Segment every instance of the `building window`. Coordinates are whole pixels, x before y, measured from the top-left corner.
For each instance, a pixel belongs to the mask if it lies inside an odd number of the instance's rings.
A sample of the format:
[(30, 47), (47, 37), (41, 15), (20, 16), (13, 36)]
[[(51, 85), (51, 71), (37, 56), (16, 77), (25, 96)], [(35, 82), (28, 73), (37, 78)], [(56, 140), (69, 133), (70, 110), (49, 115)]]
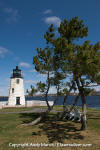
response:
[(18, 80), (17, 78), (16, 83), (19, 84), (19, 79)]
[(12, 93), (14, 93), (14, 88), (12, 88)]

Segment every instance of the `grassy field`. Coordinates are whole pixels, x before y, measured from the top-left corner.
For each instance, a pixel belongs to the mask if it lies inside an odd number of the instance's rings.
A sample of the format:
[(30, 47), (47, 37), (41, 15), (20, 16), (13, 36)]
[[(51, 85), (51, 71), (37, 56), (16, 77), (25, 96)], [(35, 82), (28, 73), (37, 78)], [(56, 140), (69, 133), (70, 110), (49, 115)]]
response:
[[(76, 123), (71, 121), (62, 120), (64, 121), (55, 121), (55, 115), (57, 114), (51, 113), (42, 121), (42, 122), (37, 125), (33, 126), (22, 126), (21, 124), (24, 122), (29, 122), (33, 120), (41, 114), (37, 113), (29, 113), (9, 114), (0, 114), (0, 150), (23, 150), (21, 149), (30, 150), (35, 149), (44, 150), (71, 150), (100, 150), (100, 110), (92, 109), (88, 109), (87, 114), (87, 130), (85, 131), (80, 131), (80, 123)], [(56, 145), (49, 145), (47, 148), (46, 145), (37, 147), (31, 147), (33, 146), (21, 148), (23, 147), (21, 147), (15, 148), (11, 146), (9, 146), (9, 143), (16, 144), (20, 144), (29, 143), (27, 144), (33, 143), (37, 144), (44, 143), (50, 144), (52, 143)], [(92, 146), (82, 147), (78, 147), (72, 146), (74, 147), (68, 146), (62, 147), (58, 144), (57, 148), (57, 143), (71, 144), (75, 143), (78, 144), (92, 144)], [(30, 110), (31, 110), (35, 108), (19, 108), (16, 110), (16, 108), (12, 108), (8, 109), (0, 110), (0, 112), (4, 111), (8, 112), (13, 111), (17, 111)], [(62, 110), (62, 107), (57, 107), (54, 109), (58, 110)]]
[[(28, 111), (34, 109), (34, 107), (20, 107), (16, 108), (12, 107), (10, 108), (6, 108), (0, 109), (0, 112), (15, 112)], [(43, 107), (41, 108), (45, 108), (47, 107)]]

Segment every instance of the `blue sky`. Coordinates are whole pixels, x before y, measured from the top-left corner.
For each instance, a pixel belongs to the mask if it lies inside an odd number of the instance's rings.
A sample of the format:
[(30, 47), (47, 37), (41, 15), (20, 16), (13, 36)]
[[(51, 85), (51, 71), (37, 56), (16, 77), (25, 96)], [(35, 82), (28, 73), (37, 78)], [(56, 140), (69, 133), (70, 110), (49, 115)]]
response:
[(59, 26), (61, 20), (67, 19), (71, 19), (73, 17), (78, 15), (79, 19), (83, 19), (85, 24), (89, 27), (89, 36), (86, 38), (91, 41), (93, 44), (100, 40), (100, 0), (83, 0), (85, 1), (77, 0), (43, 0), (0, 0), (0, 95), (8, 95), (9, 91), (10, 82), (10, 78), (12, 70), (16, 65), (20, 65), (19, 66), (23, 72), (25, 89), (29, 88), (31, 84), (35, 85), (37, 81), (46, 79), (45, 78), (45, 77), (36, 73), (33, 66), (32, 61), (33, 57), (36, 53), (36, 48), (44, 47), (45, 45), (45, 41), (43, 38), (43, 36), (48, 27), (49, 24), (54, 23), (55, 27)]

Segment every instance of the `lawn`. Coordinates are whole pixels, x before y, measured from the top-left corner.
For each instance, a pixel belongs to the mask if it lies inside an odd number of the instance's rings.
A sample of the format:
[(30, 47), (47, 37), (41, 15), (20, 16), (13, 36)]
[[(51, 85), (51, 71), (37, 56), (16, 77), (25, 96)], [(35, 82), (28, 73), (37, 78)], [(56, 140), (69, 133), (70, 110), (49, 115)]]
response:
[[(0, 109), (0, 112), (21, 112), (21, 111), (29, 111), (29, 110), (33, 110), (34, 109), (34, 107), (11, 107), (11, 108), (3, 108), (3, 109)], [(44, 106), (42, 108), (47, 108)], [(37, 107), (37, 108), (39, 108)], [(36, 107), (35, 107), (36, 108)]]
[[(87, 114), (87, 130), (85, 131), (80, 131), (80, 123), (76, 123), (71, 121), (62, 120), (64, 121), (55, 121), (55, 113), (50, 113), (42, 122), (37, 125), (33, 126), (22, 126), (21, 124), (24, 122), (29, 122), (33, 120), (41, 114), (37, 113), (29, 113), (9, 114), (0, 114), (0, 150), (23, 150), (21, 149), (30, 150), (35, 149), (44, 150), (67, 150), (100, 150), (100, 110), (90, 109), (88, 109)], [(62, 147), (59, 143), (68, 144), (74, 144), (72, 143), (81, 144), (92, 144), (92, 146), (84, 147), (79, 147), (73, 146), (75, 147), (68, 146)], [(22, 148), (22, 147), (15, 148), (9, 145), (9, 143), (11, 143), (10, 145), (15, 144), (22, 144), (26, 143), (30, 144), (30, 143), (38, 145), (36, 145), (32, 147), (32, 146)], [(59, 110), (63, 109), (61, 107), (56, 107), (55, 109)], [(43, 144), (47, 144), (45, 143), (50, 144), (52, 145), (43, 145)], [(5, 110), (9, 112), (9, 109)], [(40, 147), (39, 144), (43, 143), (42, 144)], [(33, 109), (32, 107), (28, 110)], [(57, 148), (57, 144), (58, 142), (58, 147)], [(14, 107), (13, 110), (14, 112)]]

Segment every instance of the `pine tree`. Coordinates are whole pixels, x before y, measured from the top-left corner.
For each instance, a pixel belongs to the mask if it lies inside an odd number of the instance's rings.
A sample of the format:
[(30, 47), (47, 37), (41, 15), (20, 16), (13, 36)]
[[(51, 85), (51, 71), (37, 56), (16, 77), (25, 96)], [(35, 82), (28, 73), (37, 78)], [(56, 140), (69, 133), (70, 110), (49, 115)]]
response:
[(47, 39), (54, 47), (54, 51), (56, 64), (59, 64), (60, 68), (64, 73), (68, 74), (72, 74), (73, 78), (72, 80), (76, 88), (77, 86), (79, 93), (80, 97), (81, 95), (82, 105), (82, 125), (81, 129), (84, 130), (86, 129), (86, 101), (85, 96), (91, 92), (91, 90), (86, 87), (90, 84), (95, 82), (100, 83), (100, 44), (99, 42), (93, 45), (88, 41), (85, 41), (83, 44), (79, 45), (77, 44), (77, 40), (79, 40), (81, 38), (88, 36), (88, 27), (83, 24), (83, 21), (78, 19), (78, 17), (75, 17), (70, 20), (65, 20), (62, 22), (61, 23), (59, 29), (58, 27), (58, 32), (60, 35), (59, 37), (55, 38), (50, 37)]

